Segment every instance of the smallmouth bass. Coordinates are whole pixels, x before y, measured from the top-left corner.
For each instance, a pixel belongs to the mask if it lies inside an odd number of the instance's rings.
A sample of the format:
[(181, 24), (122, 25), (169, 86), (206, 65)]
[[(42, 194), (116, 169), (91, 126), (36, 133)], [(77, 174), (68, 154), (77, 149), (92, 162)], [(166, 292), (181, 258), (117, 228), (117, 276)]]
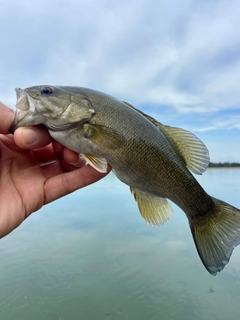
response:
[(197, 250), (204, 265), (211, 275), (215, 275), (225, 267), (229, 260), (233, 250), (240, 242), (240, 210), (207, 194), (195, 179), (191, 173), (201, 174), (208, 168), (209, 156), (206, 146), (193, 134), (185, 130), (164, 125), (126, 102), (120, 101), (106, 94), (86, 88), (44, 85), (46, 86), (36, 86), (25, 89), (16, 89), (17, 99), (15, 119), (11, 128), (12, 132), (19, 127), (41, 124), (45, 126), (53, 138), (68, 148), (82, 154), (86, 161), (100, 172), (106, 172), (108, 162), (112, 167), (114, 172), (121, 181), (128, 185), (138, 204), (139, 210), (143, 218), (151, 225), (161, 225), (171, 217), (172, 213), (168, 198), (182, 209), (187, 216)]

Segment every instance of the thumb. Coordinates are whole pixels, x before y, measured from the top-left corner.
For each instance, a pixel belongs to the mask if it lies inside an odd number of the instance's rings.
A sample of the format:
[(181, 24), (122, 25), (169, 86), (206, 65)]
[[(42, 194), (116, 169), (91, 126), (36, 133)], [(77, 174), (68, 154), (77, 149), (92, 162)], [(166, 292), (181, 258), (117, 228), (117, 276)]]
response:
[(47, 130), (44, 128), (40, 126), (36, 126), (32, 127), (22, 127), (17, 129), (14, 133), (14, 140), (16, 144), (20, 147), (24, 149), (30, 149), (28, 150), (38, 149), (44, 147), (50, 143), (51, 143), (52, 139)]

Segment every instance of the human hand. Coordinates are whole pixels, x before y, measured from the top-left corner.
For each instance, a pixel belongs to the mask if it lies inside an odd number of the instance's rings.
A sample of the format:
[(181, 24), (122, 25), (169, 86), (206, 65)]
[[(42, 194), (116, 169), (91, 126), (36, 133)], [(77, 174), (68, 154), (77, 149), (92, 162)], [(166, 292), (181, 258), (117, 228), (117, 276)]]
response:
[(15, 131), (14, 135), (8, 133), (14, 118), (14, 112), (0, 102), (0, 112), (1, 116), (0, 127), (0, 238), (4, 237), (18, 226), (32, 213), (48, 203), (99, 180), (108, 174), (100, 173), (79, 159), (78, 154), (62, 146), (51, 138), (46, 129), (38, 126), (29, 128), (20, 128)]

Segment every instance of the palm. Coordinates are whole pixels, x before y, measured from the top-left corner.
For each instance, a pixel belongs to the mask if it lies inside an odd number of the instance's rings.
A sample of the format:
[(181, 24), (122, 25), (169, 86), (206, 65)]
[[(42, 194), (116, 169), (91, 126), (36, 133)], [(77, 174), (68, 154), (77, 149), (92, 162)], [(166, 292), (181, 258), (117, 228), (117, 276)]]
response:
[(99, 180), (106, 175), (98, 172), (88, 165), (79, 162), (78, 154), (65, 148), (61, 145), (52, 140), (47, 131), (41, 127), (28, 128), (27, 132), (34, 133), (34, 137), (29, 143), (29, 135), (26, 141), (26, 128), (24, 136), (24, 129), (17, 129), (13, 136), (8, 133), (14, 118), (14, 112), (6, 106), (0, 103), (0, 112), (1, 116), (4, 121), (0, 121), (0, 238), (9, 233), (25, 220), (31, 213), (39, 209), (44, 205), (80, 188), (84, 187)]
[[(0, 135), (0, 196), (1, 200), (0, 213), (0, 238), (4, 236), (15, 228), (33, 212), (37, 210), (46, 204), (77, 189), (85, 186), (98, 180), (105, 175), (99, 173), (89, 166), (85, 166), (77, 169), (72, 165), (63, 160), (63, 156), (55, 152), (53, 143), (39, 150), (33, 151), (24, 150), (16, 146), (12, 135)], [(55, 162), (45, 166), (41, 166), (42, 163), (46, 163), (55, 160)]]
[[(5, 235), (5, 230), (12, 229), (16, 227), (32, 212), (38, 209), (44, 198), (43, 191), (38, 192), (38, 188), (44, 184), (44, 178), (39, 166), (30, 151), (21, 150), (16, 147), (11, 136), (1, 136), (0, 142), (1, 154), (0, 169), (1, 175), (0, 177), (1, 213), (0, 217), (1, 221), (0, 226), (0, 235)], [(37, 197), (37, 201), (33, 202)]]

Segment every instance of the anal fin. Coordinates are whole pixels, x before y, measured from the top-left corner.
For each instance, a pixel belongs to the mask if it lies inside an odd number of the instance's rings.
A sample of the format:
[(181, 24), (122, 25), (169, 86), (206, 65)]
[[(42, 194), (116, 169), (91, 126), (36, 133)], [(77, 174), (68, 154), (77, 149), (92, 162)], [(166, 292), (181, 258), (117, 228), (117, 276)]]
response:
[(158, 226), (163, 224), (173, 215), (171, 207), (166, 198), (158, 197), (143, 191), (134, 188), (130, 188), (131, 192), (134, 196), (134, 197), (138, 204), (139, 210), (144, 220), (151, 225)]

